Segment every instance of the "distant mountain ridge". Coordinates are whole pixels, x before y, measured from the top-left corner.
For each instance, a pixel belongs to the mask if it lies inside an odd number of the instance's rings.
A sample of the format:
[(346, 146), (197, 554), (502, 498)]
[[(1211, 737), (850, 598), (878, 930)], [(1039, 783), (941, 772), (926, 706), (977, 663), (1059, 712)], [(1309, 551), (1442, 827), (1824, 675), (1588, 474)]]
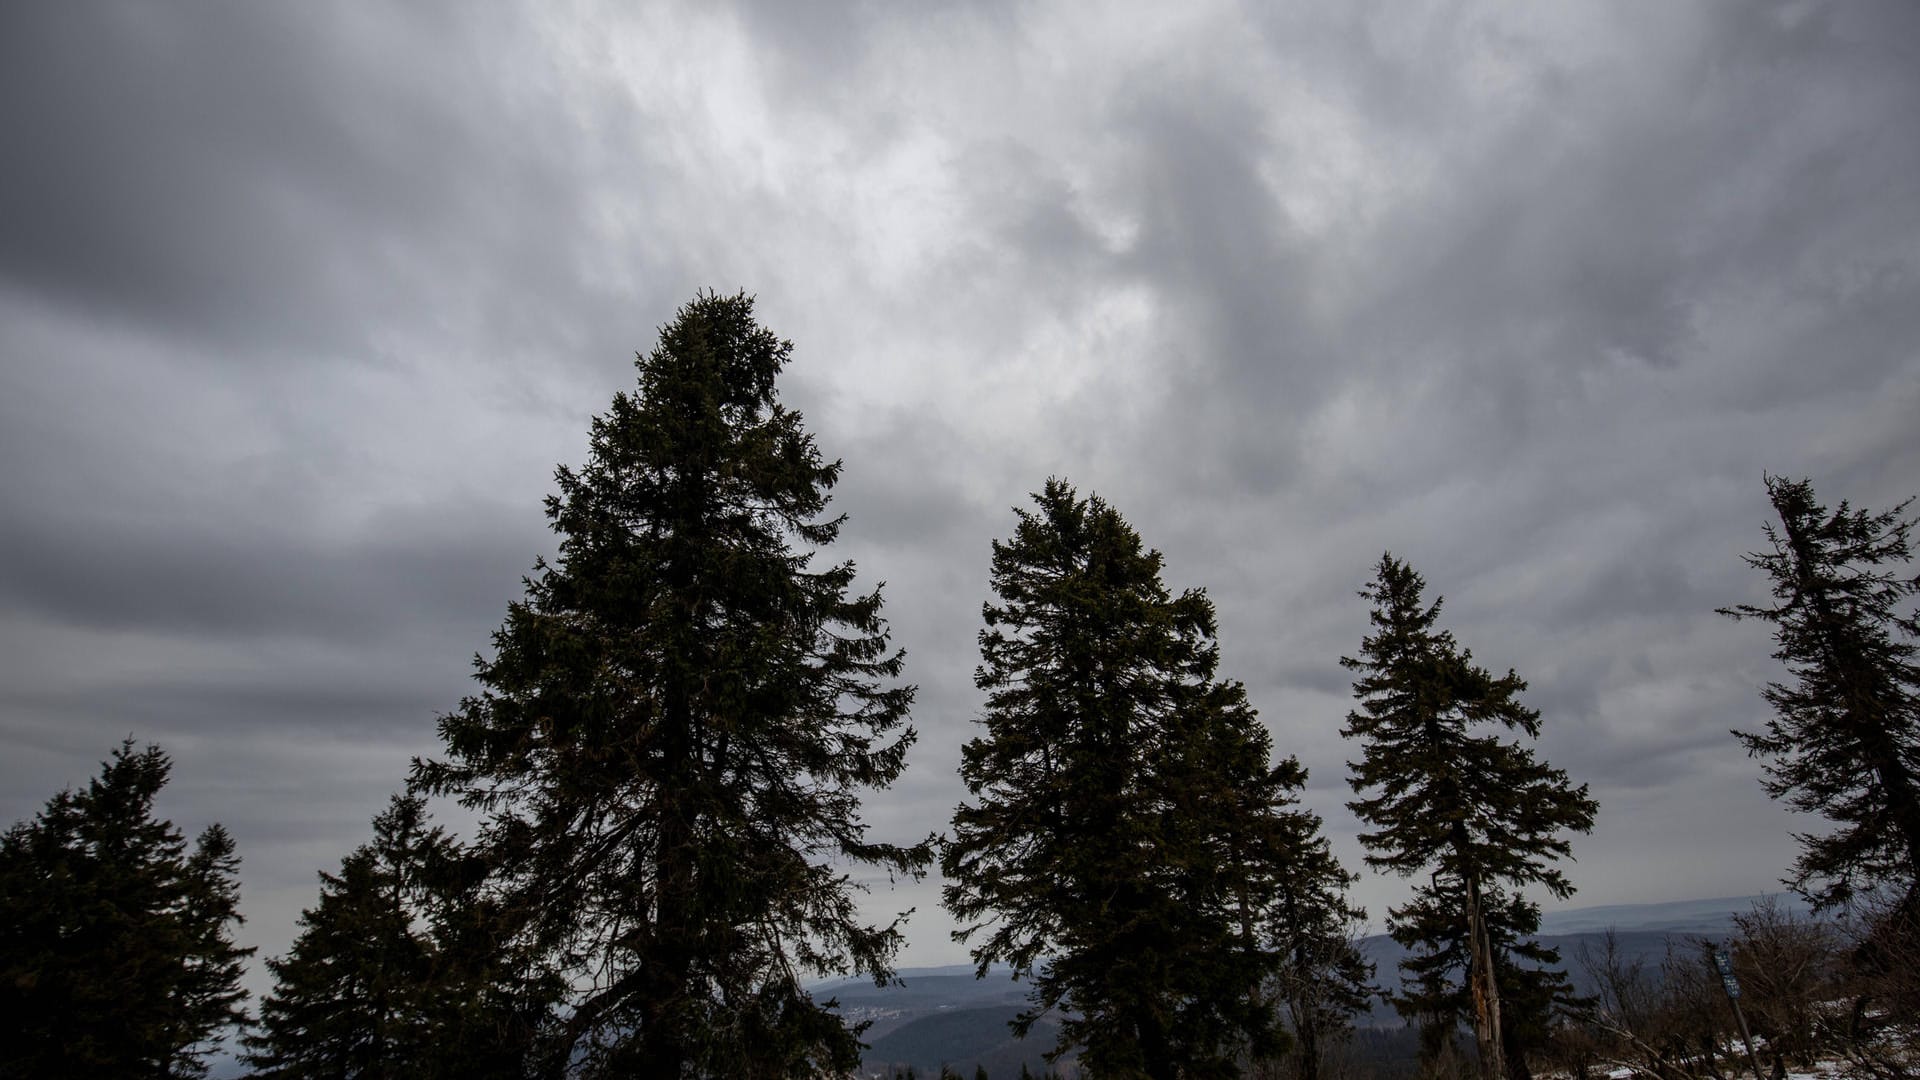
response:
[(1732, 927), (1734, 915), (1747, 911), (1757, 902), (1770, 897), (1788, 910), (1802, 915), (1808, 910), (1806, 902), (1793, 893), (1778, 892), (1739, 897), (1727, 897), (1630, 905), (1610, 905), (1567, 909), (1543, 914), (1541, 929), (1543, 935), (1603, 933), (1608, 929), (1678, 933), (1705, 933), (1724, 932)]
[[(1023, 1063), (1039, 1074), (1042, 1053), (1052, 1047), (1058, 1029), (1043, 1019), (1025, 1041), (1013, 1039), (1006, 1025), (1025, 1007), (1029, 983), (1014, 981), (1005, 965), (996, 965), (984, 979), (975, 979), (972, 964), (899, 969), (899, 986), (875, 987), (870, 979), (835, 979), (811, 987), (816, 998), (837, 998), (843, 1017), (872, 1023), (863, 1038), (870, 1045), (862, 1066), (866, 1076), (890, 1076), (893, 1069), (911, 1064), (919, 1075), (936, 1075), (943, 1064), (970, 1078), (976, 1067), (985, 1067), (991, 1077), (1016, 1076)], [(1579, 960), (1582, 945), (1596, 948), (1610, 929), (1623, 953), (1657, 966), (1671, 942), (1692, 937), (1723, 937), (1733, 930), (1733, 918), (1767, 895), (1794, 912), (1803, 914), (1807, 905), (1792, 894), (1761, 895), (1563, 909), (1542, 914), (1541, 943), (1561, 949), (1562, 963), (1581, 993), (1590, 989)], [(1378, 966), (1378, 982), (1391, 986), (1404, 950), (1384, 934), (1363, 938), (1361, 948)], [(1385, 1031), (1402, 1027), (1402, 1020), (1383, 1002), (1356, 1022)]]

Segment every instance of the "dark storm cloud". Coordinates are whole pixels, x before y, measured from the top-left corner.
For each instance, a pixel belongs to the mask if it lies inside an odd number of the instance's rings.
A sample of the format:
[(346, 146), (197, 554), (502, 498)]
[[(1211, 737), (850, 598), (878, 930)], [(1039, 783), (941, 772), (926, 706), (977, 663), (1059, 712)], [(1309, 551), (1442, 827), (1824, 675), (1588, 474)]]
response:
[(1198, 470), (1207, 487), (1223, 483), (1253, 496), (1268, 495), (1288, 480), (1294, 453), (1292, 424), (1341, 371), (1325, 352), (1305, 303), (1310, 271), (1302, 262), (1302, 244), (1259, 170), (1262, 118), (1248, 101), (1206, 93), (1179, 100), (1152, 99), (1123, 110), (1122, 128), (1132, 134), (1129, 157), (1139, 176), (1140, 234), (1125, 263), (1178, 313), (1160, 345), (1179, 361), (1201, 361), (1170, 387), (1168, 424), (1183, 430), (1234, 434), (1215, 460), (1199, 454), (1168, 465)]
[[(292, 351), (344, 349), (354, 361), (370, 361), (387, 331), (449, 313), (480, 322), (497, 350), (548, 332), (554, 310), (592, 309), (603, 294), (575, 260), (575, 248), (588, 242), (577, 178), (562, 169), (592, 164), (595, 139), (629, 137), (631, 116), (605, 102), (591, 131), (569, 121), (545, 71), (516, 71), (501, 62), (519, 42), (537, 41), (537, 28), (498, 8), (482, 13), (430, 5), (345, 12), (199, 3), (159, 10), (145, 4), (104, 2), (10, 11), (0, 55), (0, 124), (13, 134), (8, 173), (0, 183), (0, 280), (101, 321), (127, 321), (232, 352), (234, 362), (254, 363)], [(477, 304), (475, 270), (509, 262), (520, 271), (518, 294)]]
[(1606, 622), (1635, 617), (1690, 617), (1717, 607), (1716, 599), (1694, 584), (1685, 565), (1669, 551), (1656, 548), (1620, 553), (1594, 567), (1588, 580), (1575, 584), (1576, 590), (1558, 603), (1561, 624)]
[[(884, 15), (877, 5), (835, 3), (830, 0), (746, 0), (727, 5), (758, 49), (780, 72), (781, 86), (806, 94), (831, 93), (835, 85), (829, 73), (858, 71), (867, 61), (875, 17)], [(859, 83), (847, 79), (839, 84), (849, 91)]]
[(388, 515), (359, 540), (330, 541), (269, 527), (236, 529), (230, 518), (130, 529), (110, 518), (21, 516), (0, 523), (0, 604), (72, 625), (104, 630), (139, 630), (186, 634), (294, 634), (371, 642), (434, 620), (464, 626), (500, 613), (509, 586), (530, 566), (541, 539), (526, 525), (533, 512), (526, 507), (437, 505), (417, 513)]
[(949, 275), (953, 288), (964, 289), (981, 281), (1019, 280), (1027, 303), (1059, 309), (1084, 301), (1089, 292), (1125, 278), (1125, 259), (1091, 221), (1081, 196), (1044, 149), (1002, 138), (961, 148), (953, 163), (954, 172), (968, 179), (963, 192), (966, 217), (979, 234), (955, 245), (955, 265)]
[(373, 670), (363, 666), (329, 675), (306, 671), (289, 673), (265, 669), (213, 677), (203, 673), (164, 675), (110, 682), (79, 695), (0, 691), (0, 707), (14, 714), (30, 713), (58, 722), (78, 724), (109, 716), (129, 732), (193, 732), (203, 734), (258, 732), (326, 732), (331, 739), (387, 738), (404, 725), (419, 735), (433, 716), (450, 708), (457, 699), (448, 696), (449, 686), (424, 686), (416, 673), (400, 669)]
[[(1876, 42), (1900, 39), (1899, 27), (1869, 30), (1849, 24), (1872, 9), (1902, 20), (1889, 5), (1848, 14), (1822, 9), (1797, 24), (1760, 5), (1728, 5), (1709, 24), (1679, 28), (1701, 51), (1669, 69), (1650, 69), (1624, 61), (1570, 73), (1545, 63), (1527, 68), (1543, 106), (1466, 143), (1479, 158), (1438, 187), (1436, 204), (1411, 206), (1391, 230), (1399, 253), (1375, 306), (1392, 341), (1406, 349), (1423, 342), (1454, 352), (1468, 371), (1494, 365), (1506, 379), (1532, 378), (1535, 395), (1563, 369), (1601, 369), (1622, 360), (1668, 368), (1700, 351), (1699, 326), (1715, 304), (1748, 300), (1846, 306), (1819, 317), (1829, 324), (1888, 319), (1872, 285), (1907, 278), (1911, 268), (1878, 230), (1916, 218), (1916, 193), (1899, 179), (1920, 166), (1913, 140), (1886, 137), (1881, 118), (1920, 104), (1905, 56)], [(1885, 377), (1901, 325), (1864, 327), (1858, 339), (1877, 345), (1820, 358), (1828, 378)], [(1866, 274), (1856, 298), (1840, 284)]]

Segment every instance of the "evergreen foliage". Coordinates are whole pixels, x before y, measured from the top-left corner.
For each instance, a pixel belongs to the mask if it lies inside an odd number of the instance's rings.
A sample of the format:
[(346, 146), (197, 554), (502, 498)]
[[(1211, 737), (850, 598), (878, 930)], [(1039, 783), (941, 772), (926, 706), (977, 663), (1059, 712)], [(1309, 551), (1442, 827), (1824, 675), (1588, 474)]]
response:
[[(1590, 831), (1598, 805), (1561, 770), (1548, 766), (1503, 731), (1538, 738), (1540, 715), (1517, 700), (1527, 684), (1512, 672), (1494, 678), (1437, 625), (1441, 602), (1423, 602), (1424, 578), (1386, 553), (1362, 595), (1375, 605), (1359, 658), (1342, 657), (1341, 664), (1359, 673), (1353, 687), (1361, 707), (1349, 714), (1344, 736), (1362, 740), (1361, 759), (1350, 763), (1350, 780), (1358, 799), (1348, 805), (1369, 829), (1359, 834), (1370, 866), (1408, 876), (1424, 871), (1430, 878), (1409, 904), (1389, 910), (1389, 933), (1418, 954), (1402, 967), (1417, 990), (1396, 1003), (1406, 1015), (1422, 1017), (1438, 1050), (1463, 1014), (1473, 1023), (1483, 1074), (1526, 1076), (1524, 1054), (1505, 1053), (1526, 1027), (1544, 1021), (1543, 1004), (1564, 976), (1529, 973), (1513, 961), (1557, 962), (1557, 956), (1521, 942), (1538, 928), (1538, 907), (1518, 898), (1517, 889), (1536, 884), (1562, 900), (1573, 894), (1572, 885), (1554, 863), (1571, 853), (1565, 833)], [(1502, 1025), (1502, 1007), (1515, 1011), (1513, 1023)]]
[(981, 975), (998, 960), (1032, 982), (1031, 1007), (1014, 1026), (1022, 1036), (1045, 1011), (1063, 1009), (1060, 1040), (1050, 1060), (1078, 1044), (1080, 1070), (1088, 1076), (1234, 1076), (1239, 1059), (1272, 1055), (1285, 1041), (1265, 989), (1279, 974), (1265, 899), (1296, 863), (1307, 820), (1288, 808), (1304, 774), (1292, 759), (1272, 767), (1269, 739), (1238, 683), (1218, 680), (1214, 610), (1203, 591), (1171, 596), (1160, 580), (1161, 560), (1111, 506), (1054, 478), (1018, 516), (1014, 536), (993, 546), (991, 581), (996, 601), (985, 604), (976, 685), (988, 694), (984, 734), (965, 744), (961, 774), (974, 801), (957, 807), (943, 859), (946, 904), (961, 924), (956, 941), (986, 932), (971, 951)]
[[(1372, 983), (1375, 966), (1360, 953), (1355, 937), (1366, 921), (1365, 911), (1350, 904), (1346, 891), (1359, 875), (1347, 872), (1334, 856), (1318, 815), (1295, 805), (1277, 812), (1281, 834), (1274, 850), (1285, 854), (1274, 862), (1285, 866), (1285, 872), (1267, 877), (1258, 885), (1266, 901), (1260, 914), (1279, 962), (1272, 992), (1293, 1036), (1288, 1073), (1295, 1080), (1319, 1080), (1325, 1049), (1351, 1033), (1353, 1015), (1364, 1010), (1379, 991)], [(1282, 782), (1291, 803), (1305, 786), (1307, 772), (1289, 757), (1274, 770), (1288, 774)]]
[(84, 790), (59, 792), (32, 821), (17, 823), (0, 840), (0, 1077), (201, 1077), (223, 1030), (245, 1021), (240, 980), (248, 950), (234, 945), (231, 928), (240, 923), (235, 844), (222, 825), (210, 825), (189, 849), (179, 829), (153, 816), (153, 802), (170, 775), (170, 758), (155, 746), (136, 752), (130, 739), (113, 753)]
[(1831, 513), (1817, 501), (1810, 481), (1768, 477), (1765, 484), (1781, 525), (1764, 527), (1771, 551), (1747, 554), (1746, 561), (1770, 577), (1775, 606), (1738, 605), (1720, 610), (1735, 619), (1757, 618), (1774, 625), (1777, 658), (1788, 667), (1793, 680), (1768, 684), (1762, 695), (1775, 711), (1760, 733), (1733, 732), (1751, 754), (1764, 759), (1766, 791), (1798, 812), (1821, 814), (1837, 826), (1830, 834), (1798, 834), (1801, 850), (1788, 884), (1822, 909), (1845, 905), (1860, 891), (1888, 885), (1909, 898), (1920, 884), (1920, 671), (1913, 639), (1920, 631), (1920, 616), (1900, 609), (1920, 591), (1920, 575), (1910, 574), (1912, 521), (1902, 517), (1911, 500), (1880, 514), (1851, 509), (1845, 500)]
[(257, 1030), (245, 1038), (257, 1076), (283, 1078), (518, 1077), (529, 1039), (557, 988), (523, 980), (492, 939), (489, 903), (476, 895), (477, 865), (452, 838), (429, 822), (422, 797), (398, 794), (373, 822), (374, 840), (343, 858), (339, 874), (321, 873), (321, 900), (300, 917), (301, 932), (285, 957), (267, 962), (277, 987), (262, 1003)]
[(486, 812), (480, 839), (501, 911), (517, 921), (517, 944), (537, 954), (570, 986), (539, 1063), (548, 1074), (786, 1076), (852, 1069), (860, 1043), (801, 983), (806, 973), (864, 972), (884, 980), (901, 938), (897, 925), (865, 926), (857, 915), (851, 870), (865, 866), (918, 877), (931, 849), (870, 842), (857, 813), (860, 789), (889, 786), (904, 768), (912, 687), (897, 685), (903, 654), (888, 647), (879, 591), (851, 596), (852, 563), (813, 568), (814, 551), (835, 541), (842, 519), (822, 516), (841, 464), (823, 460), (797, 414), (779, 405), (774, 384), (793, 347), (754, 323), (752, 299), (703, 294), (680, 310), (653, 352), (637, 359), (638, 387), (593, 421), (587, 466), (561, 469), (546, 512), (560, 540), (557, 562), (541, 561), (494, 639), (494, 657), (475, 660), (482, 690), (440, 721), (447, 759), (415, 764), (418, 785)]

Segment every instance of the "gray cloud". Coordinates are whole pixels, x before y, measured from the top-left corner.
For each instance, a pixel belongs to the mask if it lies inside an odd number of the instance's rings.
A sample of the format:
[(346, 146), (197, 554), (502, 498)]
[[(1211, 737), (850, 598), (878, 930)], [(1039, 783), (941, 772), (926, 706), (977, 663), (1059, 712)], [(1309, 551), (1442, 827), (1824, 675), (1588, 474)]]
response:
[(301, 533), (272, 529), (235, 529), (225, 522), (202, 522), (175, 530), (132, 531), (111, 520), (19, 518), (0, 528), (0, 556), (7, 568), (0, 576), (0, 602), (46, 618), (104, 630), (143, 629), (188, 634), (289, 633), (334, 638), (378, 639), (422, 624), (422, 615), (464, 628), (499, 615), (504, 584), (530, 565), (537, 538), (526, 527), (526, 513), (506, 514), (498, 507), (442, 506), (410, 521), (412, 514), (384, 515), (364, 539), (323, 543)]
[[(601, 327), (595, 341), (621, 325), (603, 285), (583, 262), (594, 239), (592, 189), (602, 184), (606, 141), (617, 140), (623, 165), (645, 155), (647, 123), (601, 90), (590, 117), (574, 117), (542, 71), (511, 64), (515, 43), (538, 41), (539, 27), (502, 8), (483, 14), (427, 5), (386, 12), (272, 12), (244, 6), (200, 4), (160, 14), (141, 4), (106, 2), (66, 12), (38, 8), (10, 14), (0, 118), (21, 137), (5, 186), (11, 224), (0, 250), (0, 280), (98, 321), (127, 323), (209, 346), (201, 355), (251, 364), (289, 362), (286, 353), (329, 352), (336, 361), (375, 362), (416, 328), (457, 319), (496, 356), (552, 340), (570, 314)], [(488, 267), (516, 266), (517, 288), (499, 293)], [(642, 270), (649, 252), (632, 249), (619, 260)]]
[[(176, 753), (171, 812), (187, 827), (224, 819), (242, 840), (254, 940), (277, 952), (318, 870), (348, 850), (470, 682), (468, 665), (550, 538), (538, 502), (661, 323), (698, 287), (757, 292), (764, 321), (798, 346), (784, 391), (846, 472), (835, 501), (850, 519), (835, 552), (887, 587), (889, 617), (919, 691), (910, 779), (870, 800), (875, 833), (903, 840), (942, 826), (961, 790), (952, 771), (981, 704), (970, 682), (990, 543), (1049, 474), (1107, 496), (1166, 557), (1169, 585), (1206, 587), (1220, 609), (1224, 674), (1245, 680), (1281, 748), (1313, 770), (1307, 799), (1357, 866), (1340, 728), (1366, 607), (1354, 594), (1383, 548), (1409, 558), (1447, 598), (1447, 623), (1487, 666), (1519, 670), (1546, 722), (1541, 751), (1602, 798), (1600, 828), (1575, 844), (1582, 898), (1601, 903), (1758, 891), (1791, 859), (1790, 828), (1725, 730), (1757, 724), (1771, 664), (1764, 632), (1711, 614), (1761, 589), (1738, 555), (1760, 543), (1763, 471), (1814, 475), (1823, 494), (1879, 508), (1913, 493), (1920, 466), (1919, 134), (1915, 11), (1895, 3), (1508, 10), (1464, 2), (1138, 12), (1100, 17), (1048, 3), (906, 12), (849, 5), (410, 7), (403, 11), (104, 3), (9, 10), (0, 37), (0, 123), (16, 135), (0, 195), (0, 812), (22, 817), (131, 731)], [(933, 883), (871, 898), (876, 913), (917, 904), (909, 961), (954, 959)], [(1405, 886), (1369, 875), (1360, 896), (1378, 914)]]

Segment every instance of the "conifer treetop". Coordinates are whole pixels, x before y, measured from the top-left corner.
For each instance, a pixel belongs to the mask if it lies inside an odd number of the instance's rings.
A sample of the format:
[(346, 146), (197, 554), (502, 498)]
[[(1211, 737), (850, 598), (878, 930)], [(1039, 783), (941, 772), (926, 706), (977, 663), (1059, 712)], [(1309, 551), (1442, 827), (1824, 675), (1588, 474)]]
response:
[(1424, 578), (1387, 552), (1376, 566), (1376, 578), (1359, 594), (1375, 603), (1369, 618), (1376, 631), (1364, 637), (1359, 657), (1341, 657), (1342, 665), (1360, 674), (1352, 686), (1360, 707), (1350, 712), (1342, 735), (1362, 740), (1361, 758), (1347, 763), (1357, 799), (1348, 805), (1370, 829), (1360, 834), (1368, 865), (1406, 877), (1430, 867), (1447, 876), (1540, 885), (1559, 898), (1571, 895), (1573, 886), (1555, 862), (1572, 857), (1568, 833), (1589, 831), (1598, 805), (1562, 771), (1538, 760), (1531, 749), (1503, 736), (1502, 729), (1537, 738), (1541, 715), (1518, 700), (1528, 684), (1511, 669), (1497, 677), (1476, 664), (1448, 630), (1436, 628), (1443, 600), (1423, 601)]
[(1787, 883), (1822, 908), (1843, 906), (1861, 890), (1887, 885), (1909, 891), (1920, 888), (1920, 671), (1914, 638), (1920, 635), (1920, 612), (1901, 608), (1920, 593), (1920, 576), (1907, 569), (1912, 557), (1910, 499), (1882, 513), (1853, 508), (1844, 500), (1831, 512), (1818, 502), (1811, 480), (1769, 476), (1764, 479), (1780, 523), (1763, 526), (1770, 550), (1746, 554), (1747, 564), (1768, 574), (1774, 605), (1739, 604), (1719, 610), (1730, 618), (1762, 620), (1774, 626), (1775, 658), (1787, 667), (1791, 680), (1769, 682), (1761, 693), (1774, 712), (1759, 732), (1732, 731), (1751, 756), (1763, 759), (1763, 788), (1796, 812), (1820, 814), (1839, 826), (1827, 834), (1796, 834), (1802, 849)]
[(560, 539), (556, 560), (539, 563), (476, 670), (483, 689), (440, 722), (446, 758), (415, 765), (421, 789), (455, 796), (487, 813), (479, 844), (492, 864), (501, 908), (524, 919), (523, 941), (580, 989), (553, 1038), (550, 1065), (584, 1053), (589, 1073), (755, 1073), (858, 1060), (854, 1037), (806, 995), (802, 973), (889, 975), (901, 923), (868, 926), (857, 915), (855, 865), (918, 878), (932, 857), (928, 846), (872, 842), (858, 812), (861, 791), (890, 785), (905, 767), (913, 687), (899, 683), (905, 654), (890, 645), (878, 588), (855, 594), (853, 564), (813, 565), (842, 524), (825, 510), (841, 464), (824, 459), (796, 413), (779, 404), (775, 383), (793, 347), (755, 322), (751, 297), (702, 294), (683, 307), (636, 363), (638, 384), (592, 421), (586, 465), (560, 468), (545, 513)]
[(988, 695), (979, 734), (962, 748), (961, 775), (971, 798), (957, 807), (942, 857), (945, 901), (983, 976), (999, 960), (1033, 983), (1030, 1005), (1013, 1026), (1021, 1034), (1050, 1009), (1065, 1012), (1051, 1060), (1076, 1045), (1088, 1075), (1229, 1075), (1238, 1062), (1274, 1055), (1286, 1042), (1266, 992), (1281, 967), (1279, 884), (1316, 872), (1310, 903), (1343, 891), (1347, 880), (1317, 838), (1318, 820), (1295, 805), (1304, 773), (1294, 758), (1271, 762), (1271, 741), (1237, 681), (1219, 679), (1215, 611), (1203, 590), (1170, 591), (1161, 580), (1162, 560), (1112, 506), (1053, 477), (1015, 515), (1012, 537), (994, 543), (975, 684)]

